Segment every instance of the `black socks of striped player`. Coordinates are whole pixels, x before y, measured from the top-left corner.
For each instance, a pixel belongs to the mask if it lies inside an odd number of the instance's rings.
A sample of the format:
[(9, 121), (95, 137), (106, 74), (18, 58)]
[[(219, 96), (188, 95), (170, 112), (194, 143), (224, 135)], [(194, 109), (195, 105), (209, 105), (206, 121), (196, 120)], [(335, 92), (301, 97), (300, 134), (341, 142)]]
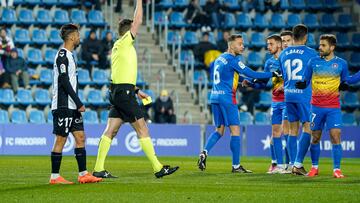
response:
[(79, 172), (83, 172), (87, 170), (86, 167), (86, 152), (85, 148), (75, 148), (74, 151), (75, 155), (78, 165)]
[(51, 161), (52, 169), (51, 173), (54, 174), (59, 174), (60, 167), (62, 158), (62, 153), (55, 152), (51, 152)]

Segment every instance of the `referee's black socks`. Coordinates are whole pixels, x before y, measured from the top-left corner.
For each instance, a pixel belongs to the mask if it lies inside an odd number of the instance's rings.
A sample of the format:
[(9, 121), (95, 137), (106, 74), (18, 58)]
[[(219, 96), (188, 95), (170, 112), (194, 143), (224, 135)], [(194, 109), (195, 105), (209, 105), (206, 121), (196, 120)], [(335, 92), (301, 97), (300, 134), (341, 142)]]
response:
[(74, 151), (75, 155), (78, 165), (79, 172), (82, 172), (87, 170), (86, 167), (86, 152), (85, 148), (75, 148)]

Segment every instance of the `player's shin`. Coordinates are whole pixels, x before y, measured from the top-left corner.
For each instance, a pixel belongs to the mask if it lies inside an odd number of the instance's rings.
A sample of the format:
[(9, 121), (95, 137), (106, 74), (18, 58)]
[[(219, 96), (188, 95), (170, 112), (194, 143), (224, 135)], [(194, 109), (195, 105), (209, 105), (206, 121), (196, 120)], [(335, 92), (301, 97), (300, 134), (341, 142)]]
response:
[(332, 146), (332, 150), (333, 166), (334, 170), (339, 169), (340, 169), (340, 165), (342, 156), (342, 148), (341, 144), (333, 144)]
[(289, 164), (292, 165), (294, 164), (296, 156), (297, 150), (297, 136), (295, 136), (289, 135), (287, 143), (287, 148), (289, 152), (289, 156), (290, 160)]
[(218, 141), (222, 136), (216, 131), (214, 132), (209, 136), (204, 149), (206, 151), (207, 155), (213, 147)]
[(296, 158), (294, 165), (298, 168), (302, 167), (303, 166), (302, 164), (305, 156), (308, 150), (310, 145), (311, 135), (309, 133), (303, 132), (299, 140), (297, 153)]
[(312, 162), (312, 167), (317, 168), (318, 168), (319, 163), (320, 151), (320, 143), (314, 144), (312, 143), (310, 147), (311, 158)]
[(52, 168), (51, 175), (51, 179), (55, 179), (59, 177), (60, 176), (59, 173), (62, 157), (62, 153), (55, 152), (51, 152), (51, 160)]
[(232, 162), (233, 168), (238, 168), (240, 165), (240, 136), (238, 135), (232, 135), (231, 138), (230, 142), (230, 146), (232, 153)]
[(79, 176), (82, 176), (86, 174), (87, 173), (86, 162), (86, 151), (84, 147), (82, 148), (75, 148), (74, 151), (76, 159), (78, 164)]
[(271, 164), (276, 165), (277, 163), (277, 158), (274, 145), (274, 142), (270, 144), (270, 148), (271, 160)]
[(274, 148), (277, 160), (278, 167), (284, 168), (283, 167), (283, 153), (281, 137), (273, 137), (273, 140)]
[(111, 145), (112, 140), (108, 137), (106, 135), (102, 135), (102, 136), (99, 143), (98, 152), (95, 166), (94, 171), (99, 172), (105, 170), (104, 167), (105, 160), (106, 158)]
[(139, 141), (142, 149), (145, 154), (151, 163), (153, 168), (154, 172), (158, 172), (162, 169), (163, 165), (159, 162), (155, 154), (155, 152), (152, 141), (150, 137), (147, 137), (143, 138), (139, 138)]
[[(287, 147), (285, 147), (285, 163), (288, 164), (289, 164), (290, 160), (289, 155), (289, 151)], [(284, 136), (285, 143), (287, 143), (288, 139), (289, 136), (287, 134), (285, 135)]]

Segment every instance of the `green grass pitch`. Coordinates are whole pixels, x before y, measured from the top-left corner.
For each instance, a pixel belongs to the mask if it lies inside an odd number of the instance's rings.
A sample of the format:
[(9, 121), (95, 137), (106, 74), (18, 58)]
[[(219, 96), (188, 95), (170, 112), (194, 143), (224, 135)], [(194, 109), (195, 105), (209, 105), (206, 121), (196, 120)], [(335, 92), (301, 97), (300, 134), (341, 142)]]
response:
[[(159, 157), (163, 163), (180, 166), (180, 170), (174, 174), (157, 180), (153, 174), (149, 163), (145, 157), (108, 157), (106, 165), (108, 170), (120, 177), (116, 179), (107, 179), (103, 182), (95, 184), (55, 185), (48, 185), (50, 166), (50, 157), (42, 156), (0, 156), (0, 202), (101, 202), (195, 202), (314, 202), (360, 202), (360, 159), (342, 159), (342, 169), (346, 179), (332, 179), (332, 159), (320, 159), (320, 176), (313, 178), (302, 177), (290, 175), (269, 175), (265, 173), (269, 165), (269, 158), (253, 158), (245, 157), (241, 159), (243, 165), (247, 168), (253, 170), (255, 174), (231, 174), (231, 157), (208, 157), (207, 171), (203, 172), (198, 170), (196, 165), (197, 157)], [(77, 166), (74, 156), (63, 157), (61, 175), (69, 180), (75, 181), (77, 177)], [(95, 161), (95, 157), (88, 157), (88, 167), (91, 171)], [(308, 170), (310, 160), (306, 159), (306, 167)]]

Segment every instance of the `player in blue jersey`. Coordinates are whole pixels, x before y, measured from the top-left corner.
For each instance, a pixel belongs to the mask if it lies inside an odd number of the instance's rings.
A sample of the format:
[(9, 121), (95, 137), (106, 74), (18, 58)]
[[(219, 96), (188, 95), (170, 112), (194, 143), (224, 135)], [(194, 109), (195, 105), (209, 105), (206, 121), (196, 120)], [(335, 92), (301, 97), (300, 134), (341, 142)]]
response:
[[(341, 156), (342, 151), (340, 135), (341, 135), (341, 128), (342, 118), (339, 98), (340, 96), (339, 90), (348, 79), (348, 67), (346, 61), (334, 55), (334, 51), (336, 46), (336, 39), (335, 35), (329, 34), (320, 35), (320, 44), (319, 48), (320, 56), (311, 59), (308, 64), (308, 68), (305, 73), (304, 81), (298, 81), (295, 86), (300, 89), (305, 89), (310, 83), (312, 84), (311, 117), (311, 128), (312, 132), (311, 149), (312, 168), (307, 175), (311, 177), (318, 175), (318, 168), (320, 153), (320, 140), (322, 132), (326, 123), (326, 129), (330, 130), (330, 134), (332, 145), (333, 167), (333, 176), (336, 178), (343, 178), (344, 176), (340, 170)], [(310, 144), (308, 145), (299, 145), (299, 152), (304, 151), (306, 152)], [(297, 162), (302, 163), (305, 154), (300, 154), (300, 157), (297, 157)]]
[(253, 78), (264, 79), (274, 76), (280, 77), (279, 72), (256, 72), (245, 66), (242, 62), (239, 56), (243, 53), (244, 48), (242, 36), (239, 34), (232, 34), (228, 40), (228, 50), (217, 58), (214, 63), (213, 78), (213, 87), (211, 92), (210, 101), (212, 109), (214, 121), (216, 129), (209, 137), (206, 143), (204, 150), (199, 154), (198, 166), (200, 170), (205, 170), (206, 166), (206, 158), (211, 149), (222, 136), (224, 134), (225, 126), (229, 127), (231, 135), (230, 147), (232, 152), (232, 173), (251, 173), (251, 171), (244, 168), (240, 165), (240, 126), (238, 108), (236, 102), (236, 93), (238, 84), (242, 79), (241, 75)]
[[(272, 163), (267, 173), (271, 174), (282, 173), (286, 173), (285, 168), (283, 164), (283, 150), (281, 136), (283, 130), (282, 125), (285, 118), (285, 111), (284, 94), (283, 79), (275, 77), (270, 80), (258, 80), (260, 81), (255, 83), (249, 81), (245, 79), (242, 83), (243, 86), (250, 86), (257, 89), (261, 89), (266, 87), (269, 83), (272, 87), (272, 106), (271, 104), (272, 115), (271, 119), (272, 123), (272, 142), (270, 148)], [(264, 67), (264, 72), (271, 72), (279, 70), (279, 62), (278, 58), (282, 50), (282, 40), (280, 35), (276, 35), (267, 36), (267, 48), (272, 57), (266, 60)]]
[(298, 24), (293, 29), (294, 45), (283, 50), (279, 57), (281, 70), (282, 70), (284, 82), (284, 89), (286, 108), (290, 125), (289, 137), (287, 143), (287, 147), (289, 151), (290, 159), (290, 164), (294, 164), (292, 171), (293, 174), (304, 175), (306, 174), (304, 167), (297, 163), (297, 157), (305, 152), (297, 150), (297, 139), (299, 127), (298, 122), (299, 120), (302, 124), (302, 134), (299, 140), (299, 145), (305, 145), (310, 142), (310, 114), (310, 107), (311, 87), (309, 86), (302, 90), (295, 87), (296, 82), (303, 80), (305, 69), (306, 71), (308, 60), (317, 56), (317, 51), (306, 46), (308, 30), (306, 26), (302, 24)]

